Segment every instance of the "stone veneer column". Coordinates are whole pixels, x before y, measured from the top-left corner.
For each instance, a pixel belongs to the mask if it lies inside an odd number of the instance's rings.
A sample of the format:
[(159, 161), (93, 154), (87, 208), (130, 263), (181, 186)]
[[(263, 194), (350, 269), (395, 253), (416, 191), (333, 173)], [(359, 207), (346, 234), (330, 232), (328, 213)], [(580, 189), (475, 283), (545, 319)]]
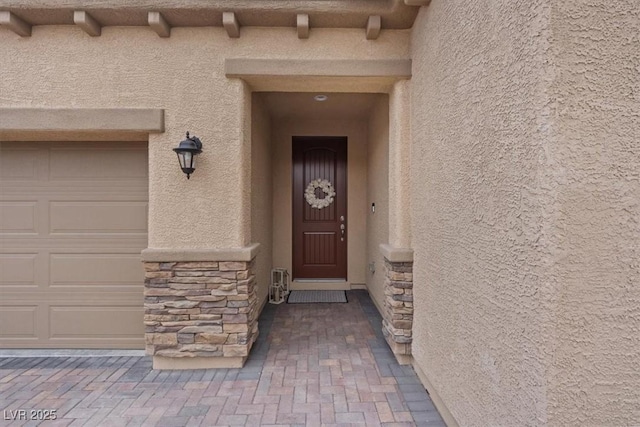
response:
[(144, 314), (146, 353), (153, 356), (153, 367), (159, 369), (189, 369), (227, 367), (242, 367), (258, 334), (258, 302), (253, 257), (251, 261), (145, 261)]
[(383, 318), (382, 332), (393, 353), (401, 364), (409, 364), (411, 360), (411, 352), (413, 317), (414, 308), (413, 303), (413, 296), (412, 251), (408, 249), (394, 249), (387, 245), (380, 245), (385, 259), (385, 275), (384, 286), (385, 298), (382, 316)]

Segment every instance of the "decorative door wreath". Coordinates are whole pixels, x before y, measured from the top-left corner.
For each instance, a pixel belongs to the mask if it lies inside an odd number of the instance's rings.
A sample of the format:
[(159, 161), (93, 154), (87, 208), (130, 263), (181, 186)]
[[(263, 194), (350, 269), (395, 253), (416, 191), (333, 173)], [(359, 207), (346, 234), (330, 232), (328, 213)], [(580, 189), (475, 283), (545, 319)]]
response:
[[(312, 208), (321, 209), (328, 207), (333, 203), (336, 193), (332, 185), (328, 180), (322, 179), (315, 179), (310, 182), (306, 188), (304, 196), (307, 202)], [(325, 196), (319, 200), (316, 196), (316, 189), (321, 189)]]

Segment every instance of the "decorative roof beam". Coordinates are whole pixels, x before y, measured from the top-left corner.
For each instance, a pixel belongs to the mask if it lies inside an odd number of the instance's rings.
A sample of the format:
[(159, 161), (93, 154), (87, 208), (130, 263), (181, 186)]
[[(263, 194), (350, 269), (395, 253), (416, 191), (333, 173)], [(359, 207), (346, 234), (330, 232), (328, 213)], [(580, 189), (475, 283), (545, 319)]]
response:
[(171, 27), (160, 12), (152, 11), (148, 13), (148, 23), (151, 28), (161, 37), (170, 37)]
[[(301, 12), (313, 17), (313, 28), (364, 28), (368, 16), (379, 14), (384, 21), (384, 29), (411, 29), (420, 8), (413, 6), (407, 6), (404, 0), (213, 0), (18, 0), (0, 0), (0, 11), (9, 11), (15, 13), (26, 22), (39, 25), (64, 25), (73, 24), (73, 13), (77, 10), (89, 12), (103, 27), (112, 26), (148, 26), (148, 11), (160, 11), (165, 19), (174, 27), (201, 27), (222, 26), (221, 14), (225, 11), (233, 11), (243, 27), (281, 27), (290, 21), (292, 26), (296, 25), (295, 16)], [(414, 3), (419, 0), (406, 0)]]
[(23, 37), (27, 37), (31, 36), (32, 26), (26, 22), (21, 19), (13, 13), (8, 11), (0, 11), (0, 25), (5, 26), (12, 31), (17, 34)]
[(430, 2), (430, 0), (404, 0), (405, 5), (410, 6), (427, 6)]
[(297, 14), (297, 31), (299, 39), (309, 39), (309, 28), (310, 30), (309, 21), (309, 14)]
[(378, 15), (369, 16), (366, 29), (366, 40), (373, 40), (377, 39), (380, 33), (381, 29), (381, 17)]
[(101, 26), (91, 15), (84, 11), (74, 11), (74, 23), (84, 30), (88, 34), (93, 37), (100, 36), (101, 34)]
[(223, 25), (227, 33), (230, 38), (240, 38), (240, 26), (235, 13), (233, 12), (223, 12)]

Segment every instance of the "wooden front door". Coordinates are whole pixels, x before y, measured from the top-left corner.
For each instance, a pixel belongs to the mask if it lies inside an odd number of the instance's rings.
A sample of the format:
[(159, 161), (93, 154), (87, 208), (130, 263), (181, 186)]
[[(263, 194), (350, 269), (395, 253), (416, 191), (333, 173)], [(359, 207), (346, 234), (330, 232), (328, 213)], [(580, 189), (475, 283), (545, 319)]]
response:
[[(346, 192), (347, 162), (347, 137), (293, 137), (293, 279), (334, 279), (347, 280), (347, 196)], [(331, 198), (332, 189), (335, 193), (330, 204), (326, 198)], [(315, 196), (316, 207), (311, 205), (314, 201)]]

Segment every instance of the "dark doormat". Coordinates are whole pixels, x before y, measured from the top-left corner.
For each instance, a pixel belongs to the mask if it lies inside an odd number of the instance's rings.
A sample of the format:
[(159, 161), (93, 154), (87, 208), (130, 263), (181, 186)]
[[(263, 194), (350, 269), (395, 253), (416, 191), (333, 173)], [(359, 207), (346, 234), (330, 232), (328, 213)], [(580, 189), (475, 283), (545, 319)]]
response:
[(348, 303), (346, 292), (342, 290), (292, 290), (288, 297), (287, 303), (291, 304), (314, 303)]

